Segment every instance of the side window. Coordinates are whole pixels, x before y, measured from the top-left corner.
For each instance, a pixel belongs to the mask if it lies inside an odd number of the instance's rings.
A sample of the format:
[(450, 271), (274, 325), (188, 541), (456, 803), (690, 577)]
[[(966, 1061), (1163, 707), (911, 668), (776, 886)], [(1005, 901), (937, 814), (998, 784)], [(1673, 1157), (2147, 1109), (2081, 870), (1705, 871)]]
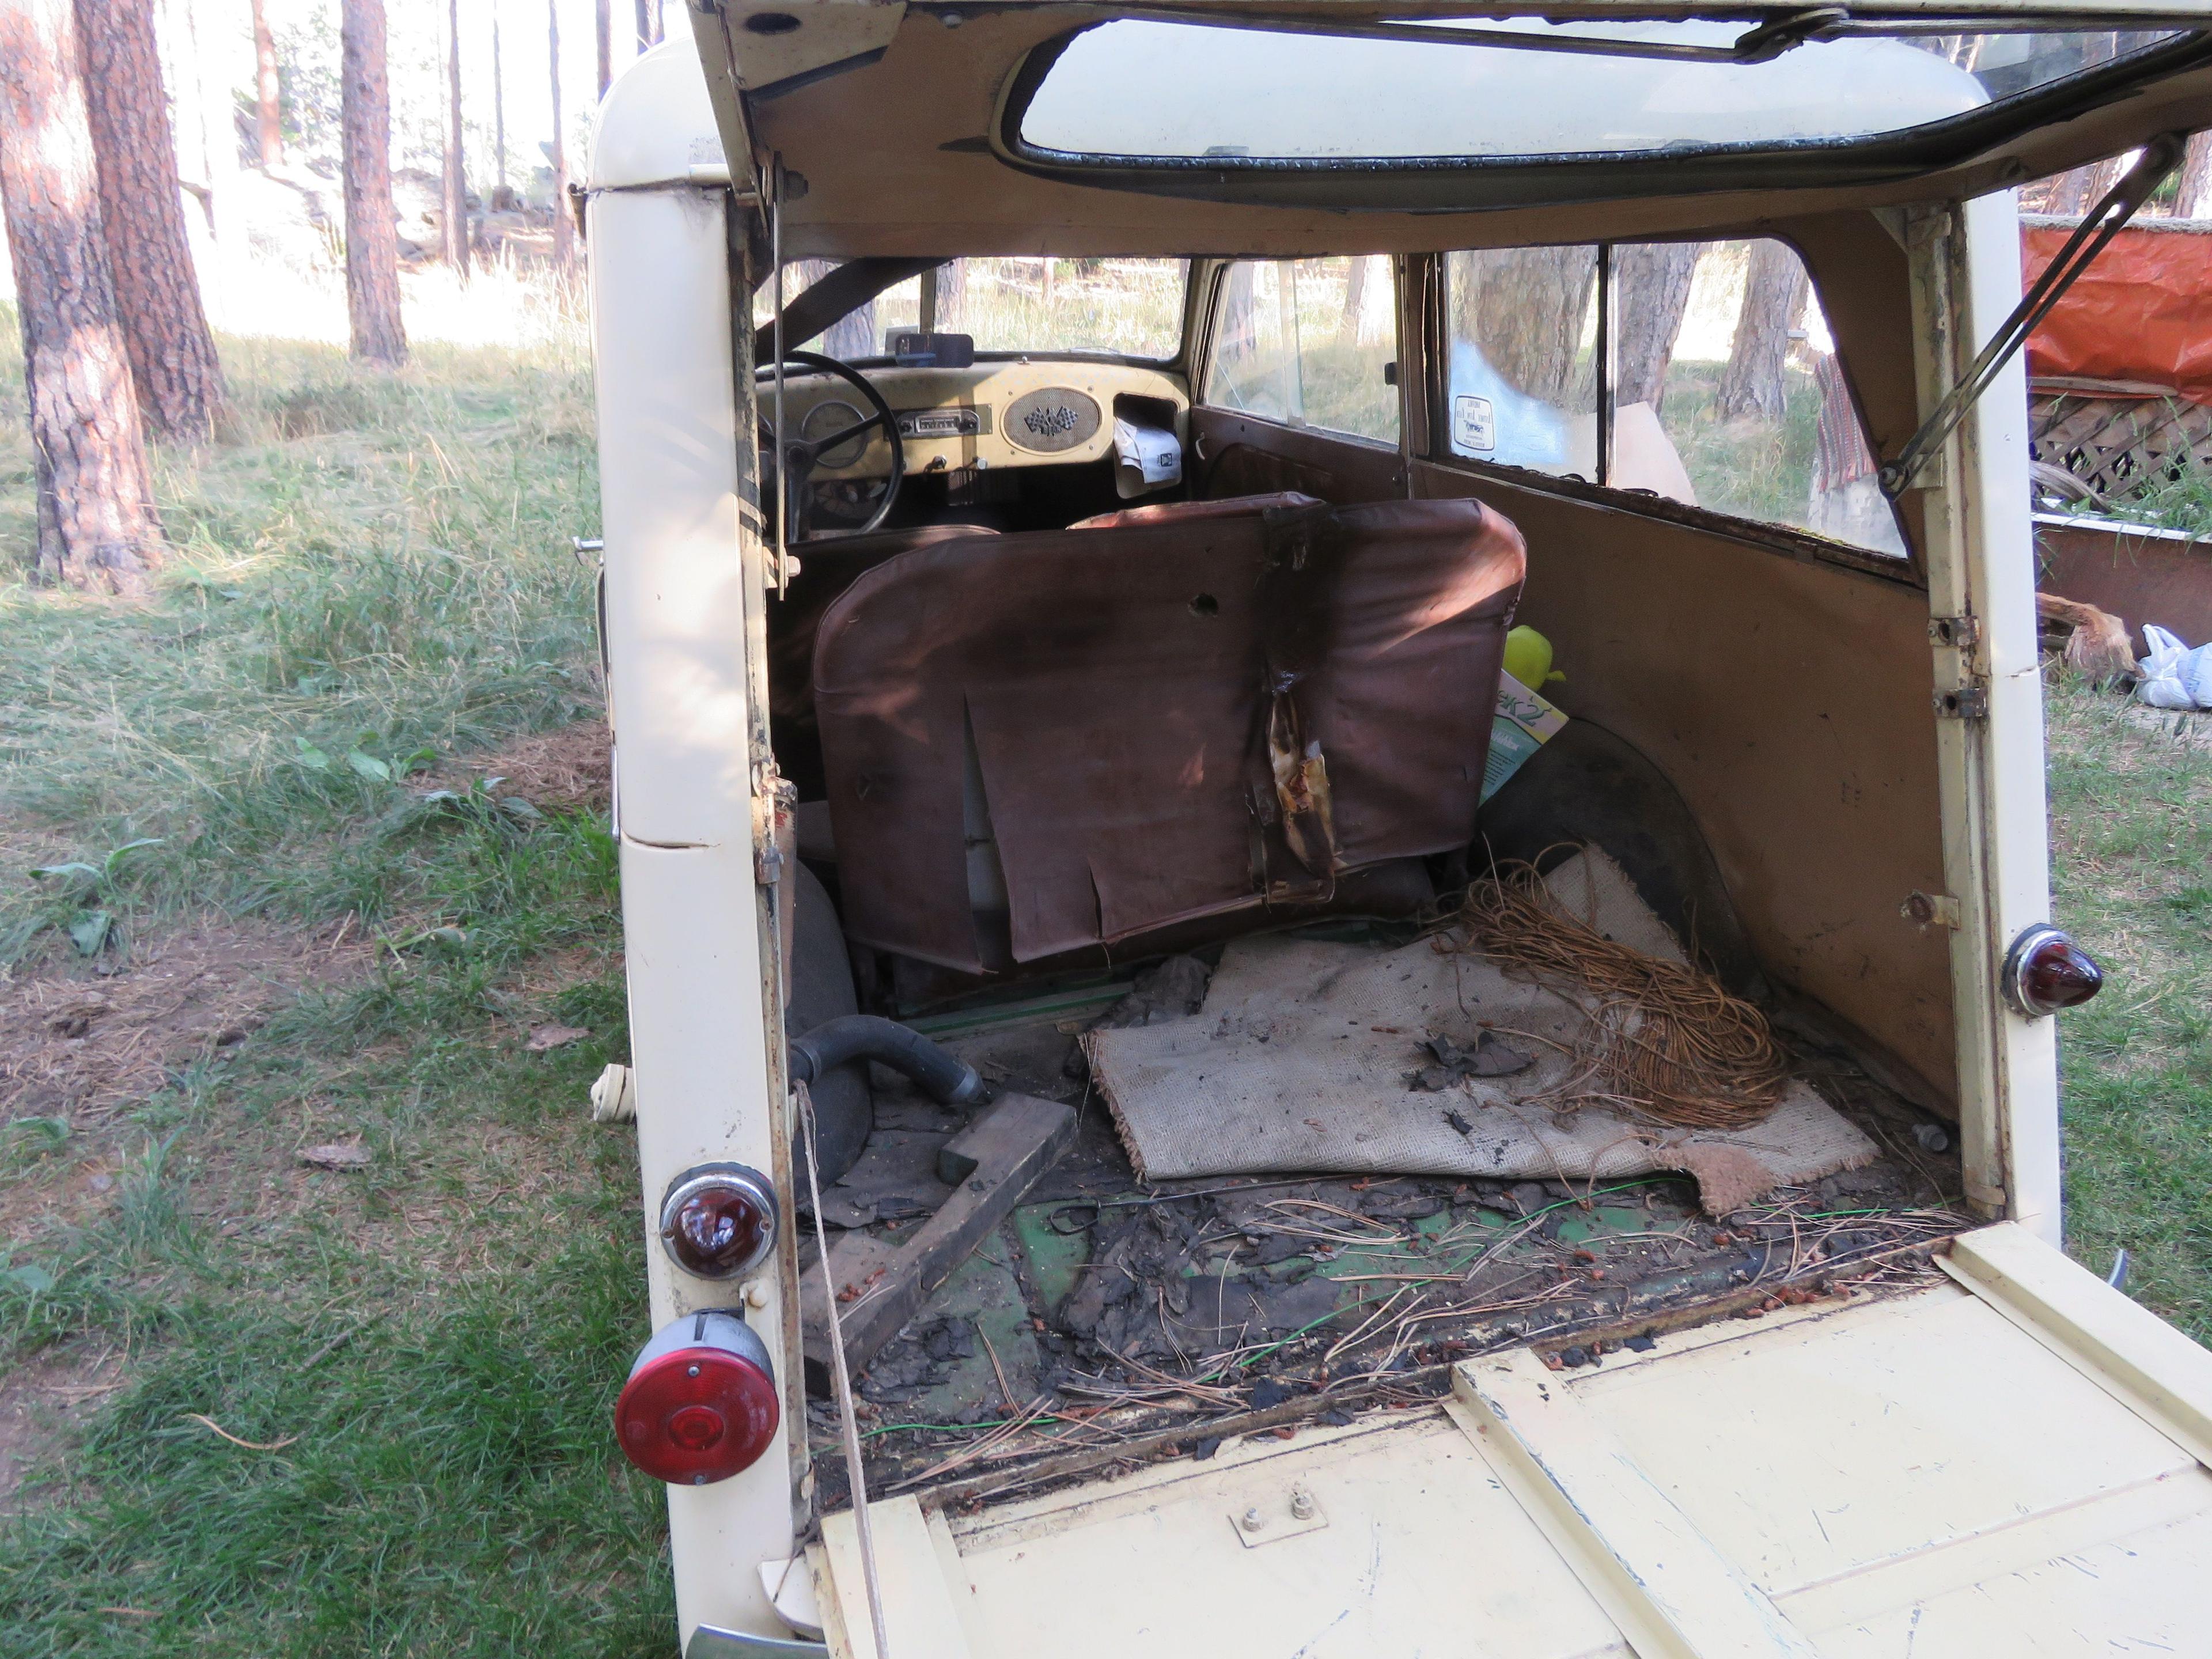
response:
[(1311, 427), (1395, 445), (1400, 433), (1399, 404), (1391, 367), (1395, 356), (1395, 299), (1391, 263), (1385, 256), (1275, 261), (1238, 261), (1224, 270), (1216, 295), (1213, 346), (1202, 401), (1293, 426)]
[(1818, 301), (1798, 253), (1778, 240), (1620, 246), (1614, 247), (1611, 469), (1608, 482), (1747, 519), (1798, 528), (1899, 557), (1906, 552), (1893, 514), (1875, 478), (1879, 465), (1862, 428)]
[(1599, 249), (1589, 246), (1548, 246), (1453, 253), (1444, 260), (1444, 286), (1449, 340), (1445, 416), (1449, 446), (1454, 453), (1597, 482), (1596, 363)]
[[(1850, 544), (1900, 557), (1906, 552), (1810, 281), (1796, 252), (1778, 240), (1525, 248), (1449, 254), (1443, 264), (1449, 350), (1443, 410), (1449, 453), (1647, 493), (1744, 519), (1804, 529)], [(1599, 330), (1600, 295), (1607, 296), (1606, 328)]]

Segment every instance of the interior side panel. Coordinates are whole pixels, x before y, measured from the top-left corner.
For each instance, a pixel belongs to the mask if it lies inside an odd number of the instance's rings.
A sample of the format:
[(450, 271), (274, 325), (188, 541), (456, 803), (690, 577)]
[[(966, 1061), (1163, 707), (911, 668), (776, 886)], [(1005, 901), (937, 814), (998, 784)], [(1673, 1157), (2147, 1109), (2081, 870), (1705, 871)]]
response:
[(1404, 496), (1404, 460), (1397, 450), (1309, 428), (1295, 428), (1215, 407), (1193, 406), (1189, 419), (1200, 471), (1195, 495), (1213, 499), (1293, 490), (1335, 505), (1350, 505)]
[(1418, 495), (1473, 495), (1510, 517), (1528, 542), (1528, 577), (1518, 618), (1549, 635), (1567, 678), (1546, 691), (1569, 715), (1592, 720), (1638, 747), (1670, 777), (1701, 825), (1759, 955), (1769, 974), (1826, 1006), (1927, 1081), (1941, 1102), (1956, 1101), (1948, 941), (1899, 914), (1908, 894), (1944, 890), (1925, 595), (1905, 583), (1790, 557), (1700, 530), (1424, 462), (1413, 475)]

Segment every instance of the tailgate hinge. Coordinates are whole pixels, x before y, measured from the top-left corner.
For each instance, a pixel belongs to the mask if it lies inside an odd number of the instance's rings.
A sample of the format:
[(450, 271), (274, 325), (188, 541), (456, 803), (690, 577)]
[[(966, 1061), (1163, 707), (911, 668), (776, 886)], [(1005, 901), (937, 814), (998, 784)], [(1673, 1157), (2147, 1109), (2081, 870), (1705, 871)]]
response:
[(1979, 643), (1982, 635), (1981, 625), (1978, 617), (1972, 614), (1932, 617), (1929, 624), (1929, 637), (1934, 644), (1969, 651)]
[(1936, 690), (1934, 696), (1934, 709), (1938, 718), (1972, 720), (1986, 720), (1990, 707), (1988, 683), (1978, 678), (1950, 689)]

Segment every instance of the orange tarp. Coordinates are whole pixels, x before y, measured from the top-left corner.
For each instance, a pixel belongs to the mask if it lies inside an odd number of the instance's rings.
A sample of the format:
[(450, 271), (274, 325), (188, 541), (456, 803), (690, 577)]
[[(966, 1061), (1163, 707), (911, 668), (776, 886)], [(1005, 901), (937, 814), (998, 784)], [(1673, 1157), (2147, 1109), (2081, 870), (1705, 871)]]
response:
[[(2030, 338), (2027, 349), (2030, 378), (2070, 377), (2130, 383), (2166, 389), (2201, 404), (2212, 404), (2212, 233), (2130, 228), (2120, 232), (2083, 273)], [(2058, 252), (2069, 233), (2066, 228), (2035, 227), (2022, 230), (2023, 280), (2031, 283)]]

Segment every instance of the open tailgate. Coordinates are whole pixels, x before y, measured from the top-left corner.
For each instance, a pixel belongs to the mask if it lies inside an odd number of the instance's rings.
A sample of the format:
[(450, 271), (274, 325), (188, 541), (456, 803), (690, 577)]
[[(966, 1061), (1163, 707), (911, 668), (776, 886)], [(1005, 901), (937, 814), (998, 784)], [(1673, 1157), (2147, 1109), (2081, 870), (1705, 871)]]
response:
[[(872, 1507), (889, 1641), (896, 1659), (1127, 1659), (1133, 1654), (1291, 1659), (1747, 1656), (2000, 1656), (2212, 1652), (2212, 1355), (2014, 1224), (1960, 1238), (1940, 1279), (1908, 1291), (1683, 1330), (1585, 1370), (1551, 1371), (1528, 1350), (1465, 1362), (1449, 1402), (1224, 1448), (1211, 1462), (1185, 1461), (968, 1516), (928, 1513), (911, 1497)], [(840, 1514), (811, 1554), (832, 1653), (875, 1653), (852, 1516)]]

